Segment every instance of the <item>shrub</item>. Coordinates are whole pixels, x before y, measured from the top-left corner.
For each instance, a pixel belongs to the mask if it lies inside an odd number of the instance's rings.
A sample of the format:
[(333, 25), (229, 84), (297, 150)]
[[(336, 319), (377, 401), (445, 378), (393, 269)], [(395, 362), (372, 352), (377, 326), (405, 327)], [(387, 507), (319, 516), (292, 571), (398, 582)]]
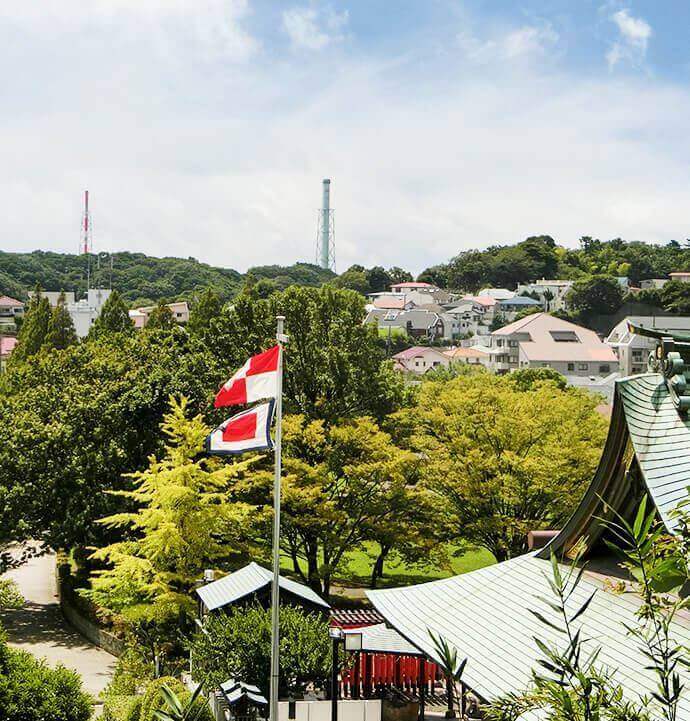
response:
[[(197, 634), (192, 644), (192, 660), (197, 680), (203, 682), (207, 690), (212, 690), (231, 677), (259, 685), (263, 693), (267, 694), (266, 680), (270, 673), (271, 633), (270, 611), (255, 606), (245, 609), (236, 609), (227, 614), (212, 616), (205, 621), (205, 633)], [(298, 692), (311, 682), (320, 687), (329, 676), (331, 665), (330, 645), (327, 623), (322, 617), (286, 606), (280, 609), (281, 638), (280, 643), (281, 675), (282, 692)]]
[(103, 721), (140, 721), (140, 716), (142, 701), (142, 696), (130, 695), (109, 695), (104, 702), (102, 717)]
[(175, 678), (171, 677), (161, 677), (149, 682), (142, 697), (139, 721), (156, 721), (154, 712), (162, 709), (163, 704), (163, 700), (160, 694), (161, 687), (165, 685), (177, 695), (183, 694), (185, 690), (181, 682)]
[(84, 721), (90, 719), (92, 711), (91, 697), (82, 690), (80, 677), (76, 673), (61, 666), (52, 669), (26, 652), (8, 649), (0, 638), (0, 645), (2, 662), (0, 670), (0, 708), (3, 712), (3, 721)]

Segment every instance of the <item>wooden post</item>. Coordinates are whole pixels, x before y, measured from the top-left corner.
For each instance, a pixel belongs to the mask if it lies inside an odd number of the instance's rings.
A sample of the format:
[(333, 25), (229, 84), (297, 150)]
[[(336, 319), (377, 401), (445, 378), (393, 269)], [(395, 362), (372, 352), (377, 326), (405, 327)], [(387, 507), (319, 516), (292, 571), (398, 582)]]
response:
[(370, 654), (366, 653), (363, 655), (364, 675), (363, 687), (364, 693), (364, 698), (367, 699), (371, 698), (372, 684), (372, 672), (373, 658)]
[(362, 656), (360, 651), (357, 655), (354, 666), (352, 675), (351, 698), (356, 699), (360, 699), (360, 679), (361, 675), (360, 670), (360, 663)]
[(419, 721), (424, 721), (425, 719), (426, 684), (426, 661), (425, 657), (421, 657), (419, 663), (418, 687), (419, 707)]

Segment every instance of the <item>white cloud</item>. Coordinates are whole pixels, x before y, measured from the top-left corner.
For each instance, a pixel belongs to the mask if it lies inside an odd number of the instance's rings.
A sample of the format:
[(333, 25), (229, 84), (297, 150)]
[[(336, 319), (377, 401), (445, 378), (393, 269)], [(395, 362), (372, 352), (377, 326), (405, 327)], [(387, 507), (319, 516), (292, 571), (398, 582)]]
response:
[(652, 28), (644, 19), (632, 16), (628, 9), (622, 9), (613, 13), (610, 17), (611, 21), (616, 25), (618, 32), (618, 38), (611, 45), (606, 55), (607, 60), (610, 70), (623, 61), (634, 65), (639, 65), (645, 60), (649, 41), (653, 33)]
[(349, 17), (348, 12), (336, 13), (330, 8), (320, 11), (313, 7), (294, 7), (284, 11), (282, 15), (283, 27), (295, 49), (320, 50), (333, 43), (341, 41), (343, 37), (342, 31), (347, 24)]
[(217, 58), (244, 62), (258, 49), (258, 43), (244, 28), (244, 22), (249, 14), (248, 0), (90, 0), (87, 4), (81, 0), (50, 0), (38, 3), (21, 0), (1, 0), (0, 5), (0, 19), (9, 33), (14, 26), (33, 33), (47, 33), (53, 35), (78, 32), (92, 33), (107, 32), (111, 38), (147, 34), (153, 48), (171, 55), (183, 52), (197, 52), (208, 59)]
[(511, 31), (493, 34), (502, 61), (481, 66), (465, 53), (438, 55), (421, 47), (396, 62), (365, 51), (333, 53), (328, 64), (314, 62), (311, 53), (286, 53), (276, 61), (257, 51), (252, 62), (236, 65), (225, 56), (209, 61), (175, 29), (164, 30), (173, 45), (169, 58), (154, 50), (150, 24), (120, 17), (116, 33), (107, 22), (82, 31), (47, 32), (28, 21), (18, 39), (0, 29), (0, 66), (19, 70), (6, 73), (0, 86), (0, 196), (3, 200), (0, 248), (7, 250), (76, 250), (83, 189), (90, 189), (96, 248), (188, 257), (242, 270), (251, 265), (313, 260), (321, 179), (331, 176), (338, 268), (355, 263), (405, 266), (416, 272), (466, 249), (519, 240), (542, 231), (573, 245), (582, 234), (648, 240), (684, 238), (690, 201), (690, 149), (685, 141), (690, 89), (641, 77), (586, 77), (549, 62), (507, 62), (505, 38)]
[(458, 34), (457, 39), (460, 48), (471, 61), (482, 64), (493, 62), (504, 62), (518, 60), (529, 60), (543, 55), (555, 47), (559, 39), (559, 35), (553, 28), (550, 23), (543, 23), (536, 25), (528, 25), (492, 33), (489, 37), (481, 39), (471, 32), (465, 31)]

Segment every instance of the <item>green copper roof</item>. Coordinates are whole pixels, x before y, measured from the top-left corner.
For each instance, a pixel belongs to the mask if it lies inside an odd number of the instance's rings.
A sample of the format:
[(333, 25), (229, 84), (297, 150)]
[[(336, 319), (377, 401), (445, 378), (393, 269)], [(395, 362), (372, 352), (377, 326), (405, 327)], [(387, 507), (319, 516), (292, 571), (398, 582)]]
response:
[[(436, 650), (427, 630), (443, 637), (457, 649), (459, 658), (469, 658), (463, 677), (468, 686), (485, 699), (490, 700), (509, 692), (526, 688), (540, 655), (534, 640), (534, 635), (550, 643), (563, 643), (563, 637), (537, 620), (527, 609), (537, 609), (555, 623), (556, 615), (535, 596), (551, 597), (547, 579), (550, 574), (550, 565), (548, 561), (530, 554), (452, 578), (404, 588), (368, 591), (367, 595), (376, 608), (396, 630), (433, 659)], [(569, 604), (575, 611), (596, 588), (593, 601), (581, 619), (583, 637), (588, 638), (587, 649), (601, 646), (600, 664), (614, 671), (630, 700), (654, 689), (654, 674), (646, 669), (647, 661), (640, 651), (638, 642), (627, 634), (625, 625), (634, 625), (639, 602), (634, 595), (618, 595), (605, 588), (603, 578), (587, 572)], [(673, 631), (677, 641), (690, 645), (690, 626), (676, 622)], [(690, 699), (686, 695), (682, 703), (678, 719), (690, 720)]]
[(664, 378), (658, 374), (646, 374), (623, 379), (617, 383), (617, 395), (622, 403), (628, 432), (647, 488), (660, 513), (661, 518), (669, 530), (673, 530), (675, 522), (671, 514), (680, 501), (687, 497), (690, 484), (690, 420), (686, 414), (681, 414), (675, 406)]

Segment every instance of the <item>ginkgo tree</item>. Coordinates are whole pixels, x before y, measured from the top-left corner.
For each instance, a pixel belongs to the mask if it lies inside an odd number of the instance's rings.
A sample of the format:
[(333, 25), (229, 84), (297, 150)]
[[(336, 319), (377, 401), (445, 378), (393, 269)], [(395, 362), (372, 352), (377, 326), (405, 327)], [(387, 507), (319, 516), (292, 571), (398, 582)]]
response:
[(252, 459), (231, 463), (201, 455), (205, 438), (209, 431), (201, 416), (188, 417), (186, 399), (171, 399), (169, 412), (165, 415), (161, 428), (167, 439), (162, 458), (151, 457), (145, 470), (130, 475), (133, 481), (133, 489), (111, 491), (138, 507), (135, 511), (118, 513), (102, 519), (98, 523), (120, 532), (123, 539), (94, 551), (92, 561), (103, 563), (106, 567), (93, 573), (90, 589), (83, 593), (99, 605), (136, 618), (144, 605), (153, 614), (167, 615), (194, 610), (189, 592), (205, 568), (217, 566), (241, 545), (240, 533), (247, 507), (238, 502), (230, 502), (225, 492), (231, 479), (243, 474), (252, 463)]

